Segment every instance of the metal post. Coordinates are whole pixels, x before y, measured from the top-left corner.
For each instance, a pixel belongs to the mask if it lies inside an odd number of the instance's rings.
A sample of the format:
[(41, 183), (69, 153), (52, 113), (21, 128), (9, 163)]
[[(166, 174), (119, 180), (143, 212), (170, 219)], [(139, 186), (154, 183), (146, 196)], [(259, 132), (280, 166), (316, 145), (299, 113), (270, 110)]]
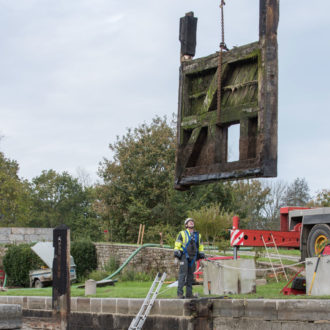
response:
[(233, 252), (233, 256), (234, 260), (237, 260), (238, 252), (238, 247), (236, 246), (234, 246)]
[(70, 311), (70, 229), (65, 225), (60, 225), (54, 229), (53, 234), (54, 257), (53, 264), (53, 284), (52, 301), (53, 315), (59, 322), (61, 326), (61, 330), (68, 330), (70, 327), (69, 323)]
[[(237, 216), (233, 216), (233, 225), (232, 229), (235, 230), (239, 228), (240, 218)], [(239, 246), (234, 246), (233, 251), (233, 256), (234, 260), (237, 260), (238, 256), (238, 252)]]

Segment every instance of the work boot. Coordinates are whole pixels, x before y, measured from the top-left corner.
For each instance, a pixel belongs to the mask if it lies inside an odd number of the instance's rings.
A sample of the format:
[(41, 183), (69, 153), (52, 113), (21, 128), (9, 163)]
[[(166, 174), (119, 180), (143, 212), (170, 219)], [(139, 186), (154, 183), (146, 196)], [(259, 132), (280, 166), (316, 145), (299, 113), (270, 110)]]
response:
[(178, 295), (177, 298), (180, 299), (185, 299), (185, 296), (183, 295)]

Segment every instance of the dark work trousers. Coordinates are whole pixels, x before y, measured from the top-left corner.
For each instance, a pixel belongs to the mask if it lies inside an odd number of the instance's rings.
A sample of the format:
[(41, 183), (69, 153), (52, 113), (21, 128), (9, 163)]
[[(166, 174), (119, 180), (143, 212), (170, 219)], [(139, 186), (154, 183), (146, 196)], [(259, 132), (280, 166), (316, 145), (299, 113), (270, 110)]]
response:
[(179, 274), (178, 283), (177, 295), (182, 297), (183, 293), (183, 288), (186, 284), (186, 297), (192, 297), (192, 286), (194, 278), (194, 275), (196, 264), (194, 261), (189, 267), (190, 258), (188, 263), (188, 261), (185, 255), (182, 255), (180, 262)]

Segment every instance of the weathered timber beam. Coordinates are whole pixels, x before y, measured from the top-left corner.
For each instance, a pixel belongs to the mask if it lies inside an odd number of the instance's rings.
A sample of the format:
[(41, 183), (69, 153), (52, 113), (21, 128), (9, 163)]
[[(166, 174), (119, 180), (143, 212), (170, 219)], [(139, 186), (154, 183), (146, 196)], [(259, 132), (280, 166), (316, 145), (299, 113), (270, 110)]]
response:
[(258, 84), (258, 80), (252, 80), (254, 81), (250, 81), (243, 83), (232, 85), (228, 85), (223, 87), (223, 90), (228, 90), (233, 92), (235, 90), (248, 86), (252, 85), (256, 85)]
[(263, 131), (261, 132), (263, 148), (261, 152), (261, 161), (263, 162), (264, 176), (277, 176), (277, 147), (278, 139), (277, 135), (278, 127), (278, 58), (277, 32), (279, 17), (279, 0), (260, 0), (259, 40), (260, 46), (262, 50), (261, 54), (263, 66), (261, 72), (261, 87), (259, 91), (260, 107), (263, 111), (261, 111), (259, 121), (259, 126), (263, 127)]
[[(228, 52), (223, 52), (223, 64), (228, 63), (228, 64), (242, 60), (243, 61), (252, 58), (256, 57), (260, 53), (259, 44), (258, 42), (254, 42), (249, 44), (238, 47), (235, 47)], [(214, 69), (218, 67), (218, 56), (219, 52), (214, 53), (214, 54), (204, 57), (199, 58), (192, 61), (182, 62), (182, 69), (185, 74), (198, 74), (201, 70), (205, 70)]]

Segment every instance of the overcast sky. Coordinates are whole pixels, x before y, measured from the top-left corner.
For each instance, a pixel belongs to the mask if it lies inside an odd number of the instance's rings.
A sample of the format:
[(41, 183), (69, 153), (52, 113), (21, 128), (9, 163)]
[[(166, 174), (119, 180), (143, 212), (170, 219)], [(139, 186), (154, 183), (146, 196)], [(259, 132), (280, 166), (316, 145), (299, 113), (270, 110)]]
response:
[[(217, 52), (220, 39), (220, 23), (219, 0), (141, 0), (137, 1), (105, 0), (0, 0), (0, 135), (4, 136), (0, 143), (0, 149), (9, 158), (17, 160), (20, 165), (20, 176), (29, 179), (39, 175), (43, 169), (54, 169), (59, 172), (66, 171), (76, 176), (78, 168), (90, 174), (93, 180), (97, 179), (96, 170), (103, 157), (112, 158), (107, 144), (115, 141), (116, 136), (125, 134), (128, 127), (133, 128), (144, 122), (149, 122), (155, 116), (170, 115), (177, 112), (179, 52), (180, 46), (178, 39), (179, 18), (189, 11), (193, 11), (198, 18), (197, 45), (196, 58)], [(278, 178), (291, 183), (296, 177), (305, 177), (313, 192), (325, 188), (330, 189), (330, 136), (329, 129), (330, 117), (329, 68), (330, 0), (282, 0), (280, 4), (280, 20), (278, 33), (279, 51), (279, 123)], [(225, 8), (225, 39), (229, 48), (258, 40), (259, 0), (227, 0)]]

